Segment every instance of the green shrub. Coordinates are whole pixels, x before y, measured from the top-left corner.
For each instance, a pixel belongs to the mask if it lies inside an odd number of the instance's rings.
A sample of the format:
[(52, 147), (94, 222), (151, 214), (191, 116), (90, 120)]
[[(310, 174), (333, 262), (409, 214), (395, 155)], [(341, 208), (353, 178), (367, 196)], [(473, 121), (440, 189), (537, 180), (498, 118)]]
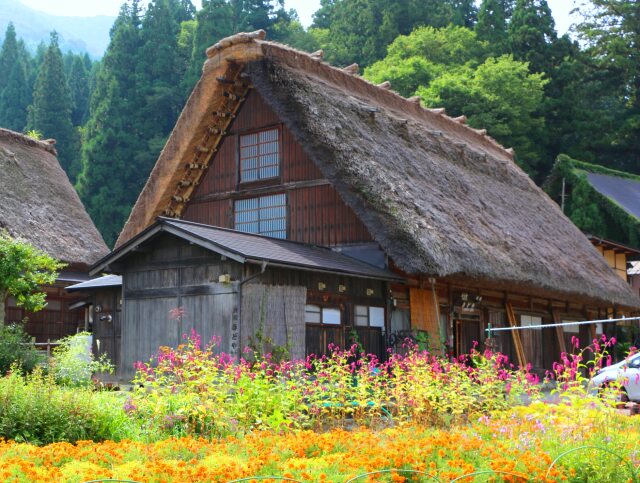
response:
[(150, 363), (136, 363), (136, 388), (127, 404), (127, 411), (137, 420), (149, 439), (194, 435), (211, 438), (245, 434), (255, 430), (288, 431), (302, 428), (325, 429), (333, 425), (354, 424), (367, 426), (407, 423), (447, 426), (455, 422), (466, 422), (470, 418), (521, 403), (523, 393), (535, 398), (537, 379), (527, 371), (509, 369), (506, 358), (498, 354), (473, 352), (470, 356), (451, 361), (433, 356), (415, 346), (408, 347), (406, 355), (394, 354), (385, 362), (358, 352), (356, 345), (345, 351), (330, 345), (330, 354), (322, 357), (309, 356), (304, 360), (275, 362), (270, 355), (253, 354), (249, 359), (238, 360), (227, 354), (217, 352), (216, 341), (203, 348), (199, 336), (194, 332), (177, 348), (162, 347)]
[(0, 374), (5, 374), (13, 364), (18, 364), (23, 371), (30, 372), (35, 368), (37, 364), (43, 361), (42, 357), (31, 343), (31, 339), (26, 333), (20, 325), (4, 325), (0, 324)]
[(67, 337), (61, 340), (59, 346), (54, 350), (52, 359), (50, 362), (50, 370), (53, 374), (57, 383), (62, 385), (76, 387), (88, 387), (92, 385), (92, 375), (98, 372), (105, 372), (112, 373), (114, 368), (105, 355), (96, 360), (93, 355), (91, 348), (91, 335), (86, 332), (82, 332), (75, 335)]
[(0, 379), (0, 437), (37, 444), (47, 444), (60, 441), (74, 442), (80, 440), (117, 440), (132, 437), (132, 426), (123, 407), (125, 402), (119, 394), (108, 392), (98, 392), (83, 388), (69, 388), (57, 386), (52, 374), (45, 374), (42, 368), (36, 368), (32, 373), (24, 376), (17, 370)]

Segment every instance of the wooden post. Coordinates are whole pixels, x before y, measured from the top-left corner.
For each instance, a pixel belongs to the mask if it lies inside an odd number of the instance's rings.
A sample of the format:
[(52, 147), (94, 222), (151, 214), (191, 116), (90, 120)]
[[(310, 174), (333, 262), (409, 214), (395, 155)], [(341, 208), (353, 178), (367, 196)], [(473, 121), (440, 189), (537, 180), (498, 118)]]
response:
[[(555, 331), (559, 347), (561, 353), (567, 352), (566, 344), (564, 336), (564, 331), (562, 326), (555, 327)], [(552, 313), (553, 323), (558, 324), (562, 322), (556, 310), (552, 308), (551, 313)]]
[[(527, 362), (522, 343), (519, 331), (517, 330), (511, 330), (512, 336), (518, 360), (519, 365), (522, 367), (526, 367)], [(507, 317), (510, 327), (519, 327), (511, 303), (507, 302), (506, 301), (505, 306)]]
[(47, 354), (47, 358), (50, 358), (51, 354), (51, 349), (50, 340), (48, 337), (47, 342), (46, 350)]

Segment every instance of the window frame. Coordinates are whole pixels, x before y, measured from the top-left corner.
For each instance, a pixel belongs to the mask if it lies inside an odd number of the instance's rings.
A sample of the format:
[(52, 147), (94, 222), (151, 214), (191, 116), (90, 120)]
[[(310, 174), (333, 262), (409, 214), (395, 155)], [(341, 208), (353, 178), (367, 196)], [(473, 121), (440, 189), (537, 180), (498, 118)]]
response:
[[(233, 222), (234, 230), (244, 233), (252, 234), (269, 237), (277, 239), (289, 239), (289, 200), (286, 192), (277, 192), (250, 197), (246, 197), (235, 199), (233, 201)], [(284, 203), (278, 207), (284, 207), (284, 214), (283, 218), (285, 224), (282, 237), (276, 236), (270, 234), (258, 232), (246, 231), (238, 228), (238, 224), (237, 216), (238, 212), (237, 205), (241, 202), (251, 200), (257, 200), (275, 196), (284, 196)], [(260, 215), (261, 210), (268, 209), (258, 206), (257, 210), (241, 210), (244, 212), (258, 211), (258, 217), (256, 221), (250, 222), (241, 222), (240, 225), (248, 225), (252, 223), (258, 223), (258, 231), (260, 228), (260, 224), (261, 220)], [(273, 218), (274, 221), (277, 218)]]
[[(322, 305), (314, 303), (305, 303), (305, 315), (304, 319), (305, 325), (328, 327), (344, 327), (344, 318), (341, 310), (339, 306), (329, 305)], [(340, 316), (340, 323), (336, 324), (324, 322), (324, 310), (334, 310), (338, 312)], [(309, 306), (318, 308), (320, 312), (313, 312), (319, 314), (319, 322), (307, 322), (307, 308)]]
[[(283, 158), (282, 152), (283, 150), (282, 133), (283, 134), (282, 124), (276, 124), (257, 128), (249, 129), (237, 132), (236, 147), (236, 174), (238, 182), (238, 186), (249, 186), (265, 184), (271, 184), (280, 182), (282, 178)], [(278, 174), (276, 176), (253, 179), (254, 180), (243, 180), (242, 158), (241, 151), (242, 145), (241, 141), (243, 136), (248, 136), (254, 134), (258, 134), (272, 130), (277, 130), (277, 144), (278, 148), (277, 157), (277, 170)], [(258, 169), (258, 176), (259, 174), (259, 166)]]
[[(353, 324), (355, 328), (372, 328), (384, 330), (386, 326), (386, 311), (384, 306), (361, 304), (353, 304)], [(372, 309), (382, 309), (382, 325), (371, 325), (372, 313)], [(360, 324), (359, 325), (358, 320), (364, 318), (365, 315), (358, 315), (358, 308), (366, 308), (366, 321), (366, 325)]]

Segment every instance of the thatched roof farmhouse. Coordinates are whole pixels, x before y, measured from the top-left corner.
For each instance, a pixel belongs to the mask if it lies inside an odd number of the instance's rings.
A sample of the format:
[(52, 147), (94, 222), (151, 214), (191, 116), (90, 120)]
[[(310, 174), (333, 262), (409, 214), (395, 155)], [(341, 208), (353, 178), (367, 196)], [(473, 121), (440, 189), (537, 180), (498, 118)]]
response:
[[(391, 269), (404, 278), (404, 284), (389, 280), (376, 304), (384, 309), (384, 324), (377, 327), (382, 336), (414, 330), (426, 330), (434, 342), (455, 353), (469, 350), (471, 340), (484, 340), (487, 325), (534, 325), (547, 321), (604, 316), (609, 312), (627, 313), (640, 307), (640, 299), (611, 271), (600, 254), (555, 204), (514, 162), (512, 150), (505, 149), (483, 131), (466, 126), (464, 117), (452, 119), (441, 109), (425, 109), (417, 99), (405, 99), (391, 90), (389, 84), (374, 85), (357, 75), (357, 65), (341, 69), (323, 63), (321, 53), (307, 54), (264, 39), (264, 32), (231, 36), (208, 49), (204, 70), (122, 231), (113, 254), (97, 265), (127, 276), (128, 268), (152, 261), (152, 255), (136, 255), (136, 249), (164, 251), (163, 241), (151, 246), (146, 234), (160, 216), (325, 246)], [(262, 266), (262, 279), (250, 269), (252, 283), (306, 285), (306, 341), (329, 340), (318, 310), (338, 310), (340, 315), (327, 314), (345, 330), (361, 325), (366, 307), (361, 296), (350, 297), (346, 285), (278, 279)], [(539, 366), (547, 364), (546, 357), (564, 347), (563, 331), (546, 330), (502, 340), (503, 349)]]
[[(88, 267), (108, 252), (108, 248), (91, 220), (78, 196), (58, 162), (53, 141), (39, 141), (22, 134), (0, 128), (0, 229), (5, 230), (12, 236), (26, 241), (68, 265), (60, 275), (58, 284), (48, 289), (49, 303), (45, 310), (37, 314), (26, 314), (9, 301), (6, 321), (20, 321), (28, 317), (27, 330), (40, 339), (55, 339), (67, 333), (75, 333), (77, 325), (76, 314), (69, 312), (69, 301), (63, 290), (65, 285), (88, 278)], [(84, 326), (84, 315), (80, 313), (80, 320)]]

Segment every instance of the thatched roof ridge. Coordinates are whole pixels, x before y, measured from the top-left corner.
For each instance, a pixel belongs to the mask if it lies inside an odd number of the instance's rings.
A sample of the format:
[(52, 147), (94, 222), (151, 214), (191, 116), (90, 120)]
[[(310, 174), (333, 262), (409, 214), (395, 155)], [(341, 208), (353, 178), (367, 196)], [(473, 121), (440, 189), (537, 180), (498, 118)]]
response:
[(382, 104), (386, 107), (396, 111), (402, 116), (409, 116), (425, 123), (435, 131), (447, 131), (459, 138), (460, 142), (475, 144), (512, 160), (514, 156), (513, 148), (506, 149), (494, 139), (487, 135), (487, 131), (482, 129), (474, 129), (466, 124), (466, 118), (461, 117), (455, 118), (448, 116), (443, 108), (425, 108), (413, 98), (406, 98), (394, 91), (377, 84), (372, 83), (360, 76), (330, 65), (320, 59), (309, 54), (279, 43), (263, 41), (261, 43), (265, 58), (277, 60), (287, 65), (303, 71), (309, 75), (315, 75), (324, 82), (328, 82), (341, 87), (351, 95)]
[(246, 34), (229, 38), (210, 49), (202, 74), (116, 245), (121, 245), (148, 226), (167, 208), (185, 169), (206, 136), (208, 122), (219, 107), (225, 87), (216, 80), (239, 68), (291, 131), (346, 203), (358, 214), (376, 240), (399, 268), (410, 274), (449, 278), (464, 277), (554, 298), (570, 297), (640, 308), (640, 301), (623, 281), (616, 276), (599, 253), (559, 209), (512, 160), (512, 153), (478, 130), (467, 127), (462, 119), (454, 120), (437, 110), (425, 109), (385, 88), (322, 62), (320, 57), (261, 40), (259, 35)]
[(23, 239), (48, 253), (55, 258), (70, 264), (89, 266), (108, 252), (108, 248), (87, 213), (78, 196), (58, 162), (53, 142), (38, 141), (19, 133), (0, 128), (0, 229), (6, 229), (11, 236)]
[(35, 147), (42, 149), (56, 156), (57, 156), (57, 152), (55, 148), (55, 140), (51, 139), (45, 140), (44, 141), (35, 139), (27, 135), (2, 128), (0, 128), (0, 139), (4, 139), (23, 144), (26, 146)]

